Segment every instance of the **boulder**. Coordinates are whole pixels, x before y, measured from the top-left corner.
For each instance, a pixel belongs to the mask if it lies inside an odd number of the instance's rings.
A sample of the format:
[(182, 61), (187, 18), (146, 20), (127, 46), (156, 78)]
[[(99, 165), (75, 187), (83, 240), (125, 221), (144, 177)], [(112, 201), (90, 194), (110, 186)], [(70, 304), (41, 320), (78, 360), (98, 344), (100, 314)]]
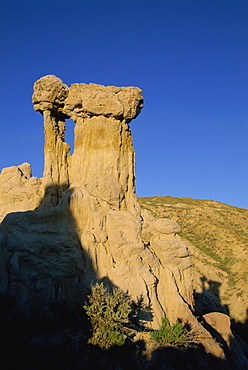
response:
[(215, 339), (219, 341), (224, 349), (227, 358), (232, 358), (235, 364), (235, 368), (244, 369), (248, 368), (248, 361), (244, 354), (244, 353), (239, 344), (237, 340), (233, 334), (231, 328), (231, 321), (229, 316), (225, 314), (218, 312), (212, 312), (207, 314), (203, 315), (203, 318), (210, 327), (210, 332)]

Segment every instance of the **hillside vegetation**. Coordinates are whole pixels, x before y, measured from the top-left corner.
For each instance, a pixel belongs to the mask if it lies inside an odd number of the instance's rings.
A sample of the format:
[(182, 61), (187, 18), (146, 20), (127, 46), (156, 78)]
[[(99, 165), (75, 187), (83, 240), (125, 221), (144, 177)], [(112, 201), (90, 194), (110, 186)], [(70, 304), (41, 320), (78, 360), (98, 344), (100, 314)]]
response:
[(188, 245), (192, 256), (193, 266), (193, 283), (196, 301), (196, 308), (203, 313), (209, 312), (215, 310), (229, 313), (235, 320), (244, 322), (247, 318), (248, 306), (247, 308), (248, 296), (248, 210), (235, 207), (211, 200), (204, 200), (184, 198), (176, 198), (168, 196), (158, 196), (156, 197), (145, 197), (139, 198), (141, 207), (150, 210), (155, 217), (169, 218), (177, 222), (181, 228), (180, 236)]

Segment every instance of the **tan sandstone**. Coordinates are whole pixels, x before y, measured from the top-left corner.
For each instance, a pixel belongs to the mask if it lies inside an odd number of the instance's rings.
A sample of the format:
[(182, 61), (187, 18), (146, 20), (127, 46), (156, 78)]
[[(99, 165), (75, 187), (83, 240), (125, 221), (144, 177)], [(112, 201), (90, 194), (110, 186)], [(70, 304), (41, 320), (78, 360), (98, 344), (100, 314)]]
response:
[(4, 217), (5, 215), (11, 212), (23, 211), (36, 209), (39, 205), (39, 203), (43, 196), (42, 180), (36, 177), (32, 177), (32, 173), (30, 164), (24, 163), (18, 166), (13, 166), (3, 169), (0, 175), (0, 222)]
[[(1, 190), (1, 198), (7, 214), (0, 227), (1, 253), (1, 292), (14, 296), (21, 311), (28, 317), (34, 317), (42, 313), (52, 314), (51, 308), (54, 303), (66, 303), (70, 305), (81, 305), (94, 282), (101, 280), (128, 292), (134, 301), (142, 300), (151, 313), (143, 318), (147, 327), (156, 328), (160, 326), (162, 317), (167, 316), (172, 323), (179, 319), (190, 324), (193, 330), (198, 333), (207, 350), (220, 358), (224, 358), (224, 352), (208, 331), (201, 326), (194, 315), (191, 269), (191, 261), (187, 246), (178, 235), (180, 228), (176, 222), (166, 219), (155, 219), (147, 213), (142, 216), (135, 192), (134, 152), (129, 124), (139, 113), (143, 105), (143, 99), (141, 89), (134, 87), (103, 86), (95, 84), (74, 84), (69, 88), (57, 77), (51, 75), (40, 78), (35, 84), (33, 97), (34, 109), (44, 115), (45, 144), (44, 149), (44, 173), (42, 181), (32, 177), (28, 164), (3, 170), (0, 178)], [(68, 117), (75, 121), (74, 153), (69, 155), (69, 145), (64, 141), (65, 121)], [(10, 213), (17, 210), (23, 212)]]

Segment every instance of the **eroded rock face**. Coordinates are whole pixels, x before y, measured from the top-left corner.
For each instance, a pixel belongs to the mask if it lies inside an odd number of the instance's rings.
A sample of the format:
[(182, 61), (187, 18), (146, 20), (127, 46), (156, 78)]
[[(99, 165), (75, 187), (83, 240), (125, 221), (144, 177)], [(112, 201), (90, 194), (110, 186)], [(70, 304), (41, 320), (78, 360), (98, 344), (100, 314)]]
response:
[(1, 251), (3, 255), (1, 270), (1, 292), (9, 292), (20, 312), (27, 318), (36, 318), (40, 316), (49, 316), (51, 313), (51, 305), (58, 303), (65, 304), (67, 306), (75, 304), (78, 300), (79, 295), (83, 296), (85, 288), (83, 277), (83, 273), (86, 263), (86, 257), (77, 236), (74, 224), (68, 208), (62, 206), (40, 212), (35, 212), (31, 211), (19, 213), (20, 212), (8, 214), (2, 223), (1, 228), (2, 237), (1, 244)]
[(31, 166), (27, 163), (24, 163), (18, 166), (13, 166), (3, 169), (0, 175), (0, 222), (4, 217), (5, 215), (11, 212), (24, 211), (29, 210), (33, 210), (39, 206), (40, 201), (43, 197), (44, 193), (42, 185), (42, 180), (32, 176)]
[[(129, 293), (134, 301), (142, 300), (144, 305), (150, 309), (150, 316), (145, 318), (146, 325), (156, 329), (160, 326), (162, 317), (167, 316), (172, 323), (179, 319), (188, 323), (200, 334), (207, 349), (219, 357), (224, 358), (224, 353), (211, 336), (198, 322), (193, 313), (193, 305), (190, 256), (187, 247), (177, 235), (181, 228), (174, 222), (166, 219), (155, 220), (150, 214), (141, 214), (135, 192), (134, 153), (129, 122), (139, 114), (143, 104), (141, 89), (133, 87), (119, 87), (90, 84), (74, 84), (69, 88), (57, 77), (50, 75), (42, 78), (35, 83), (33, 97), (34, 109), (42, 113), (44, 117), (45, 144), (44, 151), (45, 160), (43, 181), (32, 178), (28, 164), (3, 170), (0, 180), (2, 197), (6, 197), (5, 204), (7, 212), (16, 211), (11, 193), (4, 185), (5, 179), (16, 195), (25, 189), (32, 199), (27, 198), (25, 205), (19, 211), (34, 209), (32, 211), (7, 214), (1, 225), (0, 231), (1, 253), (1, 292), (15, 297), (21, 311), (29, 318), (47, 312), (52, 304), (68, 302), (72, 306), (81, 305), (94, 282), (101, 279)], [(65, 124), (66, 117), (75, 120), (75, 136), (74, 153), (70, 156), (68, 144), (64, 142)]]

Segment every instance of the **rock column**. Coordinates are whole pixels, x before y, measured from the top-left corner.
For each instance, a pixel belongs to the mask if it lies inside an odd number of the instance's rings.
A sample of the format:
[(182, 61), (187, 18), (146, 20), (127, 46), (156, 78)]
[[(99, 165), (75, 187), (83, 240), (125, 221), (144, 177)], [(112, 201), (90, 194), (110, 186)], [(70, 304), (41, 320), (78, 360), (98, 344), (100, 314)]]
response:
[(68, 188), (69, 183), (68, 168), (68, 154), (70, 147), (67, 143), (64, 142), (65, 136), (65, 119), (66, 117), (62, 112), (63, 103), (68, 93), (68, 87), (58, 78), (52, 75), (44, 76), (36, 82), (34, 86), (34, 93), (32, 99), (34, 105), (34, 109), (42, 113), (44, 117), (44, 133), (45, 137), (44, 154), (44, 165), (43, 182), (45, 187), (48, 188), (54, 186), (60, 189)]
[(135, 215), (139, 214), (139, 208), (135, 192), (134, 161), (134, 151), (132, 143), (132, 138), (129, 126), (129, 122), (138, 115), (143, 105), (143, 99), (141, 89), (134, 87), (123, 87), (105, 86), (94, 84), (82, 84), (74, 84), (70, 87), (63, 111), (68, 116), (76, 122), (75, 133), (74, 152), (72, 156), (70, 171), (70, 181), (72, 185), (84, 188), (101, 200), (106, 202), (110, 205), (112, 209), (129, 211)]

